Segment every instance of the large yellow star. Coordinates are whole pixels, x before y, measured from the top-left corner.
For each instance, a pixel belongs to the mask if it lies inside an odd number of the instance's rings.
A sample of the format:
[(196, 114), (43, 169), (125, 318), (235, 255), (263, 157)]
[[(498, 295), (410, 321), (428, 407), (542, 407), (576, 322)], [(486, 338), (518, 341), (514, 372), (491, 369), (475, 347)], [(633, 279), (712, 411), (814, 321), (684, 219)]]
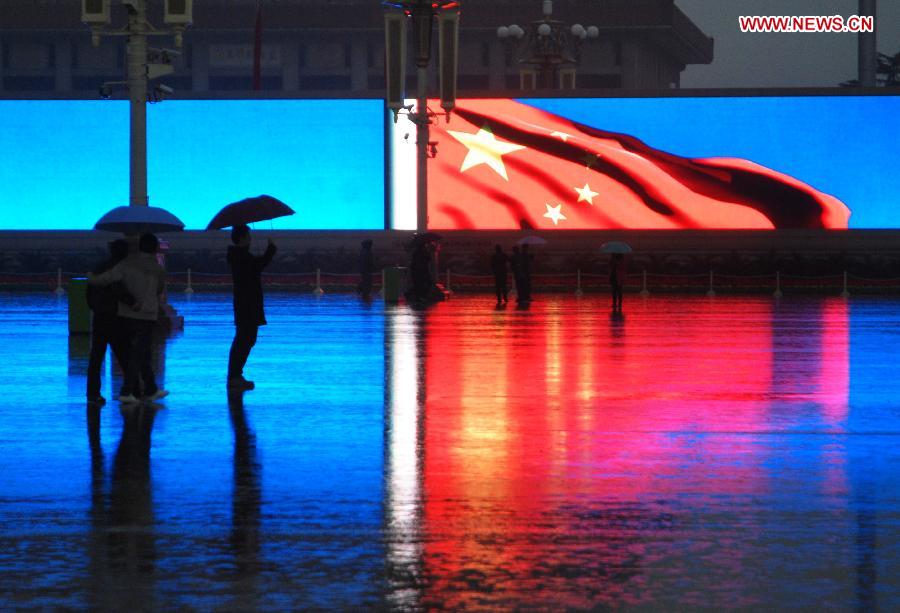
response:
[(448, 133), (461, 143), (468, 148), (468, 152), (459, 171), (463, 172), (481, 164), (486, 164), (503, 178), (508, 181), (507, 173), (501, 156), (526, 148), (523, 146), (496, 140), (489, 125), (485, 124), (476, 134), (448, 130)]
[(593, 198), (600, 194), (591, 190), (590, 186), (586, 182), (584, 188), (580, 188), (576, 187), (574, 189), (579, 195), (578, 202), (586, 201), (591, 205), (593, 205)]
[(543, 216), (552, 220), (555, 226), (557, 226), (560, 220), (567, 220), (566, 216), (562, 214), (561, 209), (562, 209), (562, 205), (551, 206), (550, 204), (545, 204), (547, 211)]

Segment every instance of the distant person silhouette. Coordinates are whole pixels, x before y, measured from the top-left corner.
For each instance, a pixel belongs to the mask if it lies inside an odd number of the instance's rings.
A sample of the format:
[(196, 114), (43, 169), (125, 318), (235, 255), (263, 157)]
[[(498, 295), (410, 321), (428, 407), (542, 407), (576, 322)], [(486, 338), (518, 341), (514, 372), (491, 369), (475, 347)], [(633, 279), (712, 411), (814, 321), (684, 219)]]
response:
[(358, 292), (363, 299), (368, 299), (371, 295), (373, 284), (373, 275), (375, 267), (372, 249), (373, 241), (370, 239), (362, 240), (358, 266), (360, 277), (360, 283), (358, 287)]
[(414, 247), (411, 257), (410, 264), (410, 272), (412, 280), (412, 296), (415, 302), (420, 303), (427, 302), (430, 298), (434, 283), (432, 276), (432, 259), (425, 242), (418, 242)]
[(611, 255), (610, 264), (610, 274), (609, 279), (612, 296), (612, 306), (614, 312), (620, 312), (622, 308), (623, 288), (623, 283), (625, 275), (624, 256), (620, 253), (615, 253)]
[(131, 307), (119, 302), (117, 314), (123, 318), (128, 335), (129, 350), (124, 381), (119, 399), (122, 403), (131, 404), (139, 402), (140, 397), (151, 401), (160, 399), (168, 395), (168, 391), (158, 388), (152, 366), (152, 339), (160, 308), (160, 297), (165, 290), (165, 271), (157, 261), (156, 255), (160, 242), (154, 234), (141, 235), (138, 245), (138, 253), (132, 254), (109, 270), (101, 274), (88, 276), (89, 284), (108, 285), (121, 281), (136, 301)]
[(269, 239), (265, 253), (261, 256), (255, 256), (250, 253), (251, 237), (250, 228), (245, 225), (239, 225), (232, 228), (231, 239), (234, 244), (227, 249), (227, 260), (232, 272), (235, 333), (229, 354), (227, 378), (227, 386), (229, 390), (254, 389), (254, 383), (243, 377), (243, 369), (257, 340), (259, 326), (266, 325), (261, 278), (261, 273), (272, 260), (277, 250), (275, 244)]
[(507, 284), (508, 276), (508, 266), (509, 258), (503, 251), (502, 247), (499, 244), (495, 246), (495, 251), (491, 258), (491, 267), (494, 277), (495, 291), (498, 304), (507, 303), (508, 299), (508, 288)]
[[(124, 373), (126, 371), (129, 347), (125, 322), (117, 315), (120, 301), (128, 307), (134, 306), (136, 300), (125, 288), (122, 281), (105, 286), (89, 284), (87, 288), (87, 302), (92, 312), (91, 339), (91, 347), (87, 375), (87, 402), (103, 406), (107, 400), (100, 395), (101, 387), (101, 368), (108, 345)], [(126, 240), (118, 239), (109, 243), (109, 257), (93, 270), (94, 275), (103, 273), (111, 269), (127, 257), (129, 248)]]

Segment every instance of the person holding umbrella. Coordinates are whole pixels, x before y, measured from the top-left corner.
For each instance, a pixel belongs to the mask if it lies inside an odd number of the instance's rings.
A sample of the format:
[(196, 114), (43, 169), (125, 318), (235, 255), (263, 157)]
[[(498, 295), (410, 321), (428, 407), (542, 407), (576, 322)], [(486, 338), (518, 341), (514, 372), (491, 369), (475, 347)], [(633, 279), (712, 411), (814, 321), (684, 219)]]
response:
[(243, 369), (257, 340), (259, 326), (266, 325), (261, 278), (261, 273), (272, 260), (277, 250), (275, 244), (269, 238), (266, 252), (261, 256), (255, 256), (250, 253), (251, 237), (250, 228), (242, 223), (233, 226), (231, 237), (233, 244), (228, 248), (227, 259), (232, 274), (235, 333), (229, 354), (227, 378), (227, 388), (233, 391), (254, 389), (254, 383), (243, 377)]
[(610, 273), (609, 280), (611, 289), (613, 312), (621, 312), (622, 307), (623, 287), (623, 283), (626, 275), (625, 268), (625, 260), (624, 255), (632, 252), (631, 247), (626, 243), (618, 241), (611, 241), (602, 245), (601, 252), (611, 254), (610, 261)]

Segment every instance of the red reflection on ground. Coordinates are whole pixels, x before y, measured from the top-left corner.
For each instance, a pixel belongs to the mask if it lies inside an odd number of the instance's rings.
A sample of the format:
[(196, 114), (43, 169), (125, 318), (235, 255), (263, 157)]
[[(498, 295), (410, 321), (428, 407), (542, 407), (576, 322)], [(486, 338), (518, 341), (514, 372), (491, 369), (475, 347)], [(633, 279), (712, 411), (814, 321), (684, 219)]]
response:
[[(507, 310), (484, 314), (490, 305), (465, 310), (444, 304), (425, 315), (424, 520), (424, 570), (430, 581), (424, 597), (452, 608), (510, 598), (567, 593), (574, 583), (598, 581), (588, 566), (601, 564), (614, 574), (603, 587), (604, 597), (627, 603), (629, 587), (661, 563), (646, 550), (645, 537), (671, 530), (669, 512), (659, 501), (731, 499), (771, 494), (770, 475), (779, 451), (759, 443), (759, 437), (782, 428), (783, 403), (773, 408), (776, 396), (806, 395), (822, 408), (815, 421), (832, 423), (845, 417), (848, 383), (846, 306), (829, 303), (810, 326), (822, 331), (819, 339), (779, 327), (778, 307), (769, 299), (720, 300), (686, 299), (632, 301), (623, 317), (612, 317), (594, 301), (573, 309), (550, 297), (525, 311)], [(739, 573), (742, 557), (723, 545), (707, 563)], [(813, 354), (796, 361), (791, 348), (798, 343)], [(564, 602), (570, 606), (591, 606), (591, 599)], [(840, 471), (823, 477), (826, 484), (840, 479)], [(589, 562), (579, 553), (591, 548)], [(487, 601), (472, 600), (481, 592)], [(591, 591), (578, 589), (581, 599)]]

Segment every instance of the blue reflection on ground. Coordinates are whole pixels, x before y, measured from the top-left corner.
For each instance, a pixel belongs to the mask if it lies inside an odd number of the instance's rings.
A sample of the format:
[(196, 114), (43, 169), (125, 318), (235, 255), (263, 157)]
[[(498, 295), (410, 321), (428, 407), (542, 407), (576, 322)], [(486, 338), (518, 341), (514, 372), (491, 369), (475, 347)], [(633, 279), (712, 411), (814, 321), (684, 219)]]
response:
[[(425, 312), (358, 301), (352, 296), (269, 295), (268, 319), (246, 371), (258, 388), (240, 397), (224, 393), (224, 370), (232, 328), (229, 295), (171, 296), (186, 321), (185, 329), (158, 344), (157, 371), (172, 395), (161, 406), (84, 408), (87, 339), (67, 336), (65, 301), (46, 294), (0, 294), (0, 405), (0, 607), (133, 609), (502, 608), (892, 608), (898, 602), (900, 493), (895, 365), (900, 305), (895, 299), (803, 299), (664, 297), (628, 301), (624, 318), (610, 318), (605, 298), (542, 297), (527, 310), (497, 311), (488, 297), (459, 297)], [(106, 364), (102, 390), (110, 398), (121, 377)]]

